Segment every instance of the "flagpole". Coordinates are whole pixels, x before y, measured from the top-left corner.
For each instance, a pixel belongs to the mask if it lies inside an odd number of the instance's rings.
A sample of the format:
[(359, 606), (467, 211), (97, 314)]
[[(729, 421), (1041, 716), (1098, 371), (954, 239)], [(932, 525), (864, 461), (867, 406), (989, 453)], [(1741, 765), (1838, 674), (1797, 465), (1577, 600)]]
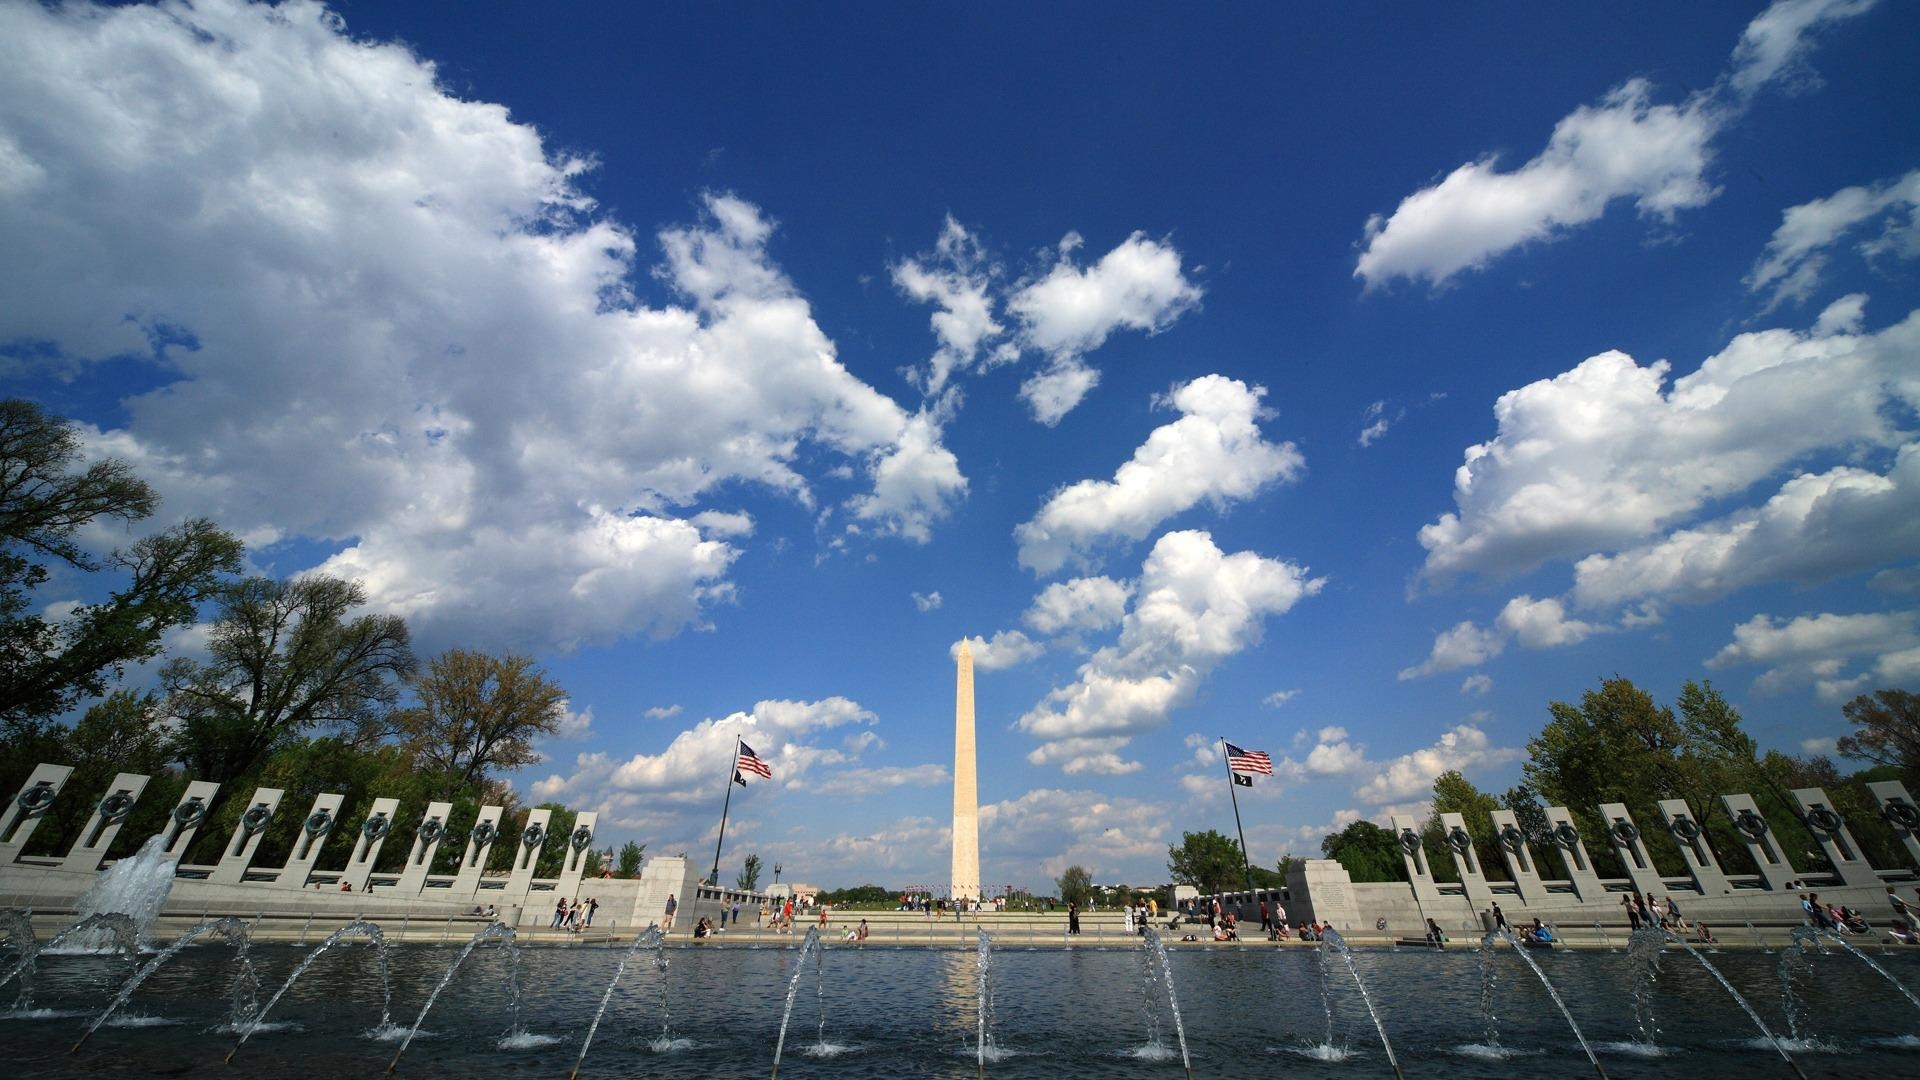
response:
[(723, 800), (723, 812), (716, 844), (716, 850), (710, 880), (711, 885), (718, 887), (718, 870), (730, 802), (731, 789), (734, 785), (734, 778), (737, 774), (741, 737), (736, 734), (736, 749), (725, 782), (726, 796)]
[(1233, 773), (1227, 751), (1227, 742), (1223, 735), (1221, 741), (1224, 762), (1227, 766), (1230, 794), (1232, 799), (1237, 831), (1243, 858), (1243, 870), (1248, 893), (1254, 892), (1244, 832), (1238, 807)]

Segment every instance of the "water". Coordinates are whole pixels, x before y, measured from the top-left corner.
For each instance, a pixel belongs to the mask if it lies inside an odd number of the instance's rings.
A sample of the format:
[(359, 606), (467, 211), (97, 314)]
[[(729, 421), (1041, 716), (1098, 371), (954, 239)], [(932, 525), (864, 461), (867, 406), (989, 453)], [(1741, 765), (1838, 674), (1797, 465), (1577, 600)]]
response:
[(489, 941), (500, 941), (508, 951), (511, 974), (509, 981), (509, 1023), (504, 1037), (509, 1039), (524, 1032), (519, 1031), (519, 1007), (518, 962), (515, 931), (504, 923), (494, 922), (472, 936), (466, 945), (455, 957), (445, 973), (427, 998), (416, 1019), (387, 1068), (387, 1072), (392, 1073), (420, 1030), (435, 1003), (470, 955), (482, 944)]
[[(1836, 943), (1847, 952), (1861, 961), (1895, 987), (1916, 1009), (1920, 1009), (1920, 999), (1910, 990), (1881, 965), (1847, 941), (1843, 935), (1831, 930), (1816, 931)], [(1795, 930), (1794, 937), (1798, 938), (1801, 931)]]
[(1499, 933), (1532, 971), (1565, 1019), (1582, 1050), (1587, 1056), (1600, 1080), (1607, 1080), (1607, 1075), (1599, 1060), (1562, 997), (1534, 958), (1509, 930), (1504, 930)]
[[(144, 944), (148, 933), (169, 896), (175, 880), (175, 861), (166, 854), (165, 836), (157, 834), (148, 839), (135, 855), (118, 860), (100, 874), (95, 884), (74, 901), (74, 921), (78, 922), (97, 914), (118, 913), (131, 919), (137, 941)], [(98, 936), (74, 943), (80, 947), (103, 947), (108, 943)]]
[(979, 1074), (983, 1076), (989, 1059), (999, 1060), (1000, 1055), (992, 1040), (993, 1001), (991, 979), (992, 940), (984, 929), (979, 931), (976, 957), (977, 985), (975, 1050)]
[(234, 967), (236, 972), (228, 992), (231, 1009), (228, 1023), (237, 1029), (251, 1022), (257, 1006), (257, 981), (249, 955), (250, 938), (246, 923), (236, 917), (225, 917), (197, 924), (185, 931), (169, 946), (127, 980), (112, 1000), (75, 1044), (75, 1050), (131, 998), (132, 994), (158, 970), (177, 957), (182, 950), (208, 934), (217, 934), (235, 947)]
[[(783, 1011), (772, 1064), (772, 1076), (777, 1077), (795, 1000), (800, 983), (806, 971), (806, 961), (810, 955), (816, 957), (816, 982), (817, 986), (823, 978), (824, 959), (820, 957), (822, 946), (817, 926), (809, 929), (801, 945), (785, 995)], [(823, 1046), (825, 1018), (823, 1006), (820, 1033)], [(823, 986), (818, 992), (824, 996)]]
[[(15, 1012), (22, 1012), (30, 1008), (31, 988), (31, 971), (38, 953), (39, 945), (32, 921), (31, 909), (0, 909), (0, 930), (5, 930), (7, 944), (14, 953), (14, 964), (18, 967), (7, 978), (20, 977), (19, 992), (13, 1007)], [(0, 979), (0, 985), (4, 985), (5, 979)]]
[[(1171, 964), (1166, 948), (1157, 931), (1149, 927), (1144, 932), (1145, 947), (1151, 960), (1150, 971), (1150, 981), (1163, 985), (1168, 1009), (1172, 1017), (1178, 1041), (1180, 1059), (1188, 1077), (1192, 1075), (1191, 1058), (1188, 1047), (1183, 1018), (1180, 1011)], [(1150, 1045), (1158, 1045), (1157, 1036)]]
[(1404, 1080), (1404, 1075), (1382, 1022), (1355, 962), (1352, 950), (1347, 946), (1342, 936), (1331, 928), (1325, 928), (1322, 933), (1321, 951), (1333, 950), (1344, 959), (1360, 994), (1369, 1016), (1377, 1031), (1389, 1064), (1395, 1076)]
[(336, 944), (353, 937), (366, 937), (378, 959), (381, 994), (380, 1019), (374, 1030), (383, 1039), (391, 1032), (391, 983), (387, 948), (382, 931), (376, 924), (362, 920), (354, 920), (333, 933), (302, 960), (275, 994), (242, 1029), (233, 1049), (225, 1056), (228, 1063), (255, 1032), (262, 1028), (268, 1014), (309, 969)]
[[(648, 948), (660, 953), (665, 934), (657, 927), (649, 927), (646, 931), (636, 937), (626, 950), (622, 952), (604, 991), (599, 1006), (588, 1028), (569, 1078), (577, 1076), (614, 993), (616, 987), (635, 953)], [(660, 958), (660, 966), (664, 972), (665, 962), (663, 954)]]
[(1788, 1066), (1802, 1080), (1807, 1080), (1806, 1075), (1799, 1064), (1766, 1025), (1752, 1005), (1716, 967), (1682, 938), (1666, 932), (1665, 937), (1682, 948), (1699, 962), (1720, 984), (1746, 1014), (1760, 1033), (1765, 1042), (1773, 1047)]
[(138, 936), (135, 923), (125, 914), (108, 912), (85, 916), (57, 933), (43, 945), (35, 943), (30, 921), (19, 939), (24, 945), (14, 963), (0, 978), (0, 988), (17, 978), (20, 983), (14, 1011), (27, 1012), (32, 1010), (34, 980), (42, 957), (69, 955), (118, 955), (130, 963), (138, 962)]
[[(164, 1027), (102, 1026), (76, 1056), (67, 1051), (127, 976), (123, 961), (111, 956), (56, 956), (41, 961), (38, 1019), (0, 1019), (9, 1080), (188, 1075), (250, 1077), (375, 1075), (390, 1062), (397, 1044), (368, 1037), (383, 1000), (376, 955), (355, 939), (332, 949), (286, 992), (230, 1069), (218, 1065), (231, 1039), (207, 1034), (227, 1024), (233, 950), (221, 944), (187, 949), (153, 974), (127, 1006)], [(1317, 949), (1168, 945), (1196, 1077), (1286, 1076), (1306, 1080), (1367, 1080), (1392, 1074), (1342, 957), (1326, 954), (1337, 978), (1330, 1006), (1322, 1006)], [(977, 948), (837, 948), (825, 969), (834, 1057), (810, 1058), (796, 1046), (781, 1062), (782, 1077), (840, 1080), (892, 1077), (975, 1080), (977, 1063)], [(666, 1055), (651, 1048), (660, 1023), (654, 994), (633, 964), (609, 1003), (583, 1075), (765, 1080), (799, 949), (669, 944), (675, 1040), (693, 1044)], [(1002, 938), (991, 956), (994, 1042), (1010, 1054), (986, 1065), (992, 1080), (1101, 1080), (1182, 1076), (1177, 1052), (1158, 1062), (1130, 1056), (1141, 1040), (1133, 1004), (1142, 956), (1137, 944), (1030, 952), (1006, 947)], [(1356, 946), (1352, 953), (1409, 1080), (1593, 1076), (1542, 985), (1519, 975), (1500, 979), (1500, 1045), (1520, 1055), (1505, 1061), (1460, 1058), (1452, 1049), (1479, 1036), (1474, 1007), (1479, 963), (1471, 949), (1385, 951)], [(503, 1048), (500, 1037), (506, 989), (493, 948), (482, 946), (443, 991), (396, 1076), (498, 1078), (565, 1075), (627, 946), (614, 949), (522, 946), (522, 1023), (540, 1035)], [(1534, 952), (1611, 1073), (1640, 1080), (1692, 1080), (1720, 1076), (1791, 1077), (1770, 1046), (1753, 1046), (1747, 1018), (1703, 966), (1670, 956), (1658, 982), (1659, 1056), (1609, 1048), (1633, 1040), (1627, 958), (1596, 951)], [(1819, 1039), (1837, 1052), (1795, 1055), (1815, 1078), (1894, 1077), (1920, 1072), (1920, 1017), (1869, 968), (1835, 952), (1815, 958), (1820, 996)], [(394, 946), (389, 950), (395, 1015), (416, 1014), (465, 942)], [(1772, 1025), (1778, 1023), (1776, 956), (1728, 949), (1710, 959)], [(264, 986), (279, 987), (313, 950), (256, 941), (250, 952)], [(1876, 959), (1905, 983), (1920, 979), (1920, 948)], [(814, 1027), (813, 1013), (798, 1005), (794, 1023)]]

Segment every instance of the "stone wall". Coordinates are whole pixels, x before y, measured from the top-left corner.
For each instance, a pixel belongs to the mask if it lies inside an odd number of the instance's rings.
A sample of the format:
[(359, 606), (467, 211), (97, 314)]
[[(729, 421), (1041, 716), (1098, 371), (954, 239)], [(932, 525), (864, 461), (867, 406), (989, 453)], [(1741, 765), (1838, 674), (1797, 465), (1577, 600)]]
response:
[[(549, 835), (550, 810), (535, 808), (518, 828), (503, 826), (504, 807), (482, 807), (472, 823), (451, 822), (450, 803), (432, 803), (417, 822), (396, 821), (397, 799), (377, 798), (358, 822), (341, 820), (342, 795), (322, 794), (308, 807), (293, 849), (279, 866), (259, 866), (256, 857), (263, 834), (275, 816), (292, 811), (278, 789), (258, 788), (214, 864), (178, 864), (169, 911), (286, 912), (411, 911), (425, 916), (462, 914), (490, 907), (515, 926), (545, 925), (559, 898), (599, 900), (596, 927), (644, 927), (662, 920), (669, 893), (681, 899), (676, 930), (689, 930), (699, 914), (716, 915), (722, 902), (741, 901), (743, 918), (764, 900), (763, 894), (703, 887), (683, 856), (648, 859), (637, 880), (582, 879), (586, 855), (594, 843), (597, 814), (581, 812), (570, 835)], [(122, 825), (145, 791), (148, 777), (122, 773), (100, 794), (67, 790), (71, 767), (42, 763), (0, 811), (0, 906), (63, 908), (95, 883)], [(23, 856), (29, 839), (49, 811), (65, 799), (95, 799), (91, 818), (67, 853), (57, 857)], [(177, 863), (196, 839), (219, 786), (194, 781), (174, 804), (159, 842)], [(343, 866), (323, 866), (323, 845), (339, 829), (352, 829), (354, 842)], [(562, 873), (552, 878), (534, 877), (539, 852), (562, 844)], [(398, 871), (375, 871), (376, 860), (389, 842), (408, 845), (407, 859)], [(430, 873), (442, 844), (458, 844), (461, 856), (454, 873)], [(505, 872), (485, 870), (495, 845), (513, 845), (512, 869)]]

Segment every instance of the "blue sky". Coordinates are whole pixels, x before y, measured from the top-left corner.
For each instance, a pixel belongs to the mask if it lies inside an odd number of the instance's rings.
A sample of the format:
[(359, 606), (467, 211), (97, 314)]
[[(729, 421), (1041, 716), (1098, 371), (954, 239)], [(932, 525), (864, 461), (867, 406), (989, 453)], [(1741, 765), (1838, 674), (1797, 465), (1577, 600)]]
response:
[[(148, 476), (174, 516), (209, 514), (246, 537), (257, 569), (355, 576), (432, 651), (459, 644), (537, 655), (572, 694), (568, 728), (516, 787), (605, 812), (609, 837), (708, 858), (732, 736), (743, 733), (776, 770), (735, 800), (726, 873), (747, 850), (823, 885), (945, 880), (954, 642), (977, 637), (984, 877), (1037, 888), (1075, 861), (1103, 880), (1156, 881), (1181, 830), (1232, 827), (1214, 736), (1269, 750), (1281, 765), (1241, 805), (1254, 858), (1313, 853), (1332, 827), (1420, 804), (1443, 768), (1504, 789), (1547, 707), (1619, 672), (1669, 700), (1685, 679), (1713, 678), (1768, 747), (1826, 748), (1853, 693), (1920, 681), (1920, 274), (1920, 73), (1909, 60), (1920, 14), (1900, 3), (1787, 0), (1775, 3), (1184, 10), (1081, 5), (929, 8), (446, 4), (0, 8), (0, 374)], [(58, 581), (51, 603), (98, 587)]]

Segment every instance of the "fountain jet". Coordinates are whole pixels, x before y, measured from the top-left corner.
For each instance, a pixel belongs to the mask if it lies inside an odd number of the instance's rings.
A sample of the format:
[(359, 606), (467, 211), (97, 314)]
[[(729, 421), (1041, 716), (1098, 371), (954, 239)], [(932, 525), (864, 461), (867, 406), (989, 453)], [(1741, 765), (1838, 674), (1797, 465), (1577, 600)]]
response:
[[(483, 943), (489, 941), (501, 941), (508, 949), (515, 948), (516, 934), (513, 928), (501, 922), (495, 921), (474, 935), (452, 962), (427, 999), (416, 1019), (386, 1070), (390, 1074), (394, 1071), (411, 1042), (417, 1036), (424, 1021), (443, 990), (447, 987), (465, 960)], [(510, 1032), (517, 1021), (518, 1001), (518, 981), (516, 977), (514, 988), (512, 1008), (515, 1015), (510, 1024)]]
[(237, 1028), (250, 1019), (257, 1002), (257, 985), (249, 955), (250, 937), (247, 924), (237, 917), (228, 916), (199, 923), (185, 931), (168, 947), (129, 978), (109, 1004), (74, 1044), (69, 1053), (77, 1053), (81, 1047), (113, 1013), (127, 1002), (135, 990), (161, 967), (202, 936), (215, 933), (236, 947), (235, 961), (238, 967), (231, 994), (231, 1022)]
[(335, 944), (349, 937), (360, 936), (366, 937), (375, 949), (380, 967), (383, 997), (382, 1011), (379, 1026), (383, 1028), (390, 1024), (391, 989), (389, 978), (388, 960), (384, 935), (377, 924), (364, 920), (356, 919), (337, 930), (316, 947), (294, 970), (280, 988), (246, 1025), (234, 1047), (223, 1060), (230, 1064), (237, 1052), (260, 1026), (276, 1004), (309, 968)]
[(594, 1038), (615, 989), (633, 955), (643, 949), (662, 950), (665, 933), (656, 926), (651, 926), (635, 938), (618, 962), (613, 976), (603, 993), (603, 997), (587, 1032), (573, 1067), (569, 1074), (569, 1080), (575, 1080)]

